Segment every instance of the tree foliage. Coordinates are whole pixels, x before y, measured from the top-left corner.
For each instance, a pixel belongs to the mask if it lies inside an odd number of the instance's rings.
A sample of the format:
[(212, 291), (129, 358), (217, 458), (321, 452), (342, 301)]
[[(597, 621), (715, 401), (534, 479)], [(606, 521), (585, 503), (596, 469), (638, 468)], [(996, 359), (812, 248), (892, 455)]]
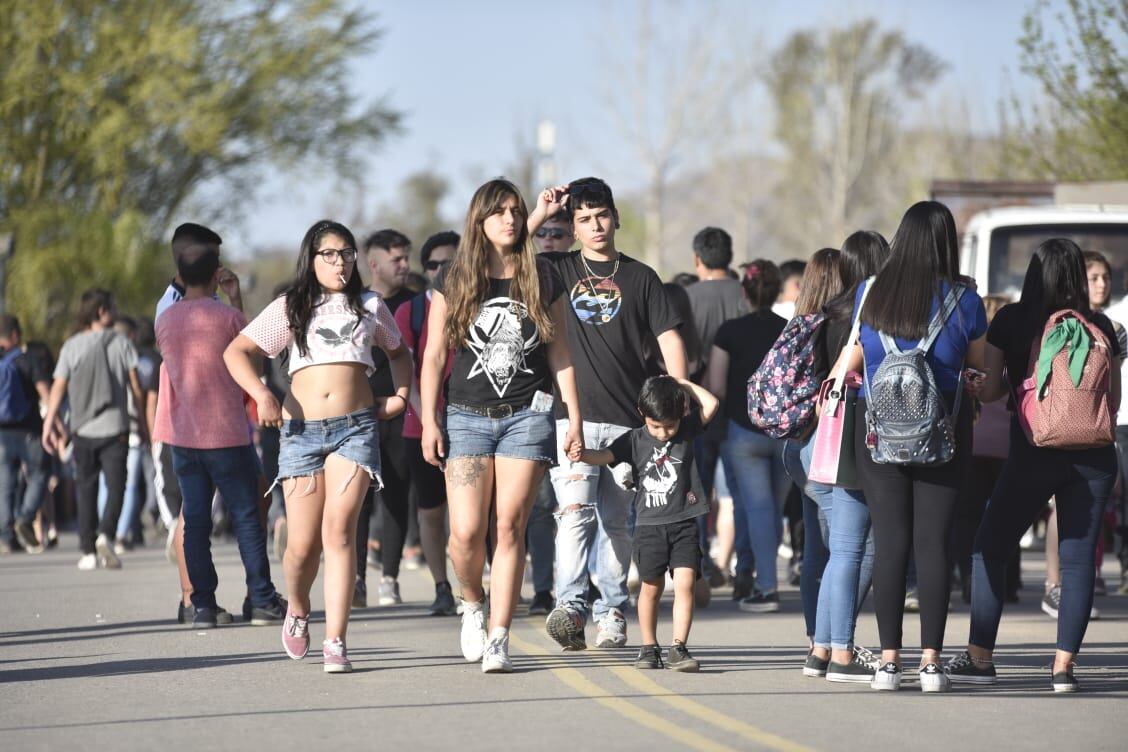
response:
[(159, 291), (159, 269), (167, 267), (167, 252), (155, 247), (170, 218), (189, 201), (218, 210), (250, 198), (266, 164), (335, 172), (345, 179), (363, 169), (354, 150), (375, 143), (396, 129), (399, 116), (380, 102), (358, 111), (348, 90), (349, 62), (380, 37), (368, 15), (348, 8), (344, 0), (167, 0), (158, 4), (141, 0), (8, 0), (0, 6), (0, 50), (6, 63), (0, 67), (0, 230), (15, 232), (17, 249), (8, 284), (9, 306), (26, 317), (34, 334), (57, 333), (74, 297), (83, 288), (99, 282), (115, 290), (127, 305)]
[(1049, 177), (1070, 180), (1107, 179), (1128, 179), (1128, 0), (1068, 0), (1068, 10), (1053, 14), (1057, 29), (1047, 27), (1048, 4), (1043, 0), (1024, 18), (1023, 34), (1019, 41), (1022, 53), (1022, 71), (1038, 79), (1049, 105), (1032, 112), (1019, 101), (1014, 106), (1019, 119), (1019, 133), (1012, 144), (1022, 163), (1033, 166), (1034, 170)]

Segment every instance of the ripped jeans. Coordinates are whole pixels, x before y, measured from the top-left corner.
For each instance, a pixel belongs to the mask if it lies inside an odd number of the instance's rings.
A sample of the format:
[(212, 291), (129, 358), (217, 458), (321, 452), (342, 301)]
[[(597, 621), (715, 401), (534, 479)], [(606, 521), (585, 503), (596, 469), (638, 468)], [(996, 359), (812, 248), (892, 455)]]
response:
[[(278, 463), (278, 475), (267, 494), (272, 493), (274, 486), (289, 478), (302, 478), (323, 473), (325, 461), (329, 454), (335, 454), (352, 462), (371, 477), (374, 492), (382, 489), (380, 449), (374, 408), (368, 407), (344, 415), (318, 420), (288, 419), (283, 422)], [(343, 493), (343, 489), (327, 489), (327, 492)]]
[[(593, 606), (593, 616), (598, 622), (612, 609), (623, 610), (628, 602), (627, 578), (632, 548), (630, 520), (635, 493), (616, 486), (609, 469), (578, 462), (571, 463), (561, 454), (558, 465), (551, 470), (551, 478), (557, 501), (555, 573), (557, 605), (569, 607), (581, 613), (587, 613), (586, 596), (589, 574), (589, 555), (594, 554), (594, 571), (590, 575), (600, 593)], [(591, 449), (604, 449), (630, 428), (624, 426), (583, 421), (584, 446)], [(560, 420), (557, 425), (558, 436), (567, 431), (567, 420)]]

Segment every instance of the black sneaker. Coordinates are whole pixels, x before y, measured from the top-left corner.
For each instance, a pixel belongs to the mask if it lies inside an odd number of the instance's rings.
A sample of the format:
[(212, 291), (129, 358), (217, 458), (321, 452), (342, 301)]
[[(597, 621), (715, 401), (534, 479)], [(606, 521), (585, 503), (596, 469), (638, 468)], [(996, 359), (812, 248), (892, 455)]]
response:
[(1052, 688), (1055, 693), (1070, 693), (1079, 691), (1079, 685), (1073, 673), (1072, 664), (1068, 670), (1057, 672), (1052, 674)]
[(740, 610), (755, 613), (767, 613), (776, 612), (780, 611), (779, 597), (777, 592), (762, 593), (758, 591), (740, 601), (739, 606)]
[(354, 587), (354, 591), (352, 599), (352, 609), (362, 609), (367, 608), (367, 590), (366, 581), (358, 577), (355, 582)]
[(270, 626), (282, 624), (286, 616), (288, 604), (280, 597), (276, 595), (268, 605), (262, 606), (253, 606), (251, 614), (250, 623), (255, 626)]
[[(178, 615), (177, 620), (179, 624), (187, 624), (191, 625), (194, 620), (196, 611), (193, 605), (184, 606), (182, 602), (178, 600)], [(218, 625), (230, 625), (233, 621), (233, 617), (227, 610), (221, 607), (216, 607), (216, 617)]]
[(455, 615), (457, 611), (457, 605), (453, 595), (451, 586), (449, 582), (442, 582), (435, 585), (436, 594), (435, 599), (428, 609), (428, 613), (433, 616), (448, 616)]
[(643, 645), (640, 649), (638, 656), (635, 661), (634, 666), (639, 669), (663, 669), (664, 667), (661, 648), (657, 645)]
[(875, 670), (862, 656), (855, 652), (849, 662), (845, 664), (829, 661), (826, 670), (826, 679), (831, 682), (848, 683), (871, 683), (875, 674)]
[(540, 591), (536, 592), (528, 610), (529, 615), (546, 615), (551, 612), (555, 604), (553, 597), (549, 591)]
[(583, 614), (572, 608), (561, 606), (553, 609), (546, 620), (546, 632), (566, 651), (574, 651), (583, 650), (587, 647), (584, 632), (586, 620)]
[(959, 683), (983, 685), (995, 684), (997, 680), (997, 672), (992, 662), (975, 661), (968, 652), (964, 651), (959, 655), (949, 660), (943, 669), (953, 683)]
[(1054, 585), (1045, 593), (1041, 603), (1041, 607), (1042, 611), (1052, 618), (1057, 619), (1060, 605), (1061, 590), (1059, 585)]
[(217, 610), (214, 608), (203, 607), (195, 609), (195, 613), (191, 624), (193, 629), (208, 629), (217, 627)]
[(829, 661), (825, 659), (818, 658), (812, 651), (807, 656), (803, 669), (803, 675), (808, 677), (821, 678), (826, 675)]
[(682, 643), (674, 643), (669, 651), (666, 663), (667, 668), (680, 672), (698, 672), (700, 667), (699, 662), (691, 656), (686, 646)]
[(734, 578), (733, 583), (733, 590), (732, 597), (734, 601), (740, 601), (748, 597), (753, 594), (754, 586), (754, 576), (750, 573), (737, 573)]

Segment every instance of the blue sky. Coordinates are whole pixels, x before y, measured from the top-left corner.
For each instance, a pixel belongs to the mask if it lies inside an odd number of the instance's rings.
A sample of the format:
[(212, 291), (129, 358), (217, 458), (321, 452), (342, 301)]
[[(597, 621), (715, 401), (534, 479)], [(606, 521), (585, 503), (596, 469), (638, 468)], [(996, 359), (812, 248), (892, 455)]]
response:
[[(606, 68), (609, 55), (629, 58), (638, 6), (637, 2), (577, 0), (561, 3), (537, 3), (502, 0), (480, 2), (390, 0), (361, 3), (375, 12), (385, 35), (375, 51), (355, 59), (353, 89), (361, 103), (383, 96), (405, 115), (405, 131), (371, 152), (355, 155), (368, 166), (364, 189), (345, 197), (345, 205), (373, 207), (395, 199), (395, 187), (406, 176), (423, 167), (442, 172), (454, 186), (446, 211), (454, 220), (481, 179), (502, 173), (514, 160), (518, 133), (532, 143), (538, 120), (551, 119), (557, 126), (557, 164), (564, 177), (599, 173), (622, 194), (642, 182), (627, 156), (630, 148), (607, 114), (606, 100), (615, 85), (614, 70)], [(674, 42), (691, 27), (746, 39), (752, 54), (765, 56), (797, 29), (830, 27), (870, 16), (938, 54), (949, 66), (933, 99), (963, 100), (969, 109), (972, 129), (989, 130), (994, 126), (999, 100), (1012, 88), (1027, 96), (1034, 88), (1018, 71), (1021, 20), (1034, 0), (953, 0), (926, 2), (809, 0), (656, 3), (655, 15), (666, 21), (661, 34)], [(246, 223), (223, 233), (237, 257), (267, 246), (297, 246), (306, 227), (324, 214), (340, 213), (326, 186), (309, 185), (308, 178), (273, 170), (254, 201), (246, 207)], [(356, 227), (358, 234), (375, 228)]]

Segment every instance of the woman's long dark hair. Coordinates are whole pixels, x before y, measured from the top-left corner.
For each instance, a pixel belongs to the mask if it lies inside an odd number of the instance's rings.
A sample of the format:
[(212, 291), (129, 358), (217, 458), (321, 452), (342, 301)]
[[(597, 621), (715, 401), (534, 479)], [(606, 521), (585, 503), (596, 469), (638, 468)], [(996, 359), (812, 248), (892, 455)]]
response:
[(850, 318), (854, 308), (857, 288), (860, 283), (879, 272), (887, 262), (890, 252), (889, 244), (881, 234), (875, 231), (859, 230), (850, 235), (842, 245), (839, 268), (842, 281), (842, 293), (828, 303), (823, 309), (831, 319), (838, 320)]
[[(329, 220), (320, 220), (309, 229), (302, 240), (294, 281), (286, 293), (286, 307), (289, 327), (300, 355), (308, 358), (308, 326), (313, 310), (325, 292), (317, 279), (314, 267), (315, 254), (320, 248), (321, 240), (328, 235), (336, 235), (344, 239), (349, 248), (356, 248), (356, 240), (350, 230), (342, 224)], [(361, 298), (364, 288), (355, 262), (352, 272), (343, 291), (347, 298), (350, 307), (357, 315), (358, 325), (366, 314)]]
[(926, 335), (934, 300), (940, 295), (942, 281), (955, 284), (959, 275), (958, 240), (953, 216), (945, 205), (934, 201), (923, 201), (915, 204), (907, 210), (893, 238), (889, 260), (877, 276), (862, 313), (862, 321), (874, 329), (895, 337), (918, 341)]
[(1064, 309), (1074, 309), (1091, 319), (1085, 260), (1081, 250), (1071, 239), (1055, 238), (1044, 242), (1036, 249), (1026, 272), (1019, 303), (1022, 309), (1024, 334), (1032, 339), (1040, 334), (1052, 312)]

